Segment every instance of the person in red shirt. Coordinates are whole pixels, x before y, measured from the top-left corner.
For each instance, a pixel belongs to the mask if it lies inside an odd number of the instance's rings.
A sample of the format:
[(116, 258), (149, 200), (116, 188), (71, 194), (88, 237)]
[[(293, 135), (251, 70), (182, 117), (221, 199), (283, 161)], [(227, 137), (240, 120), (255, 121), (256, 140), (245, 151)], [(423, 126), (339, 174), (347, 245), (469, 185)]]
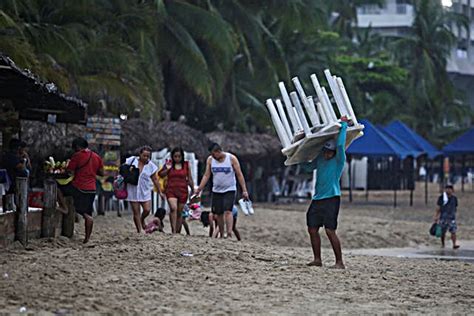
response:
[(65, 191), (67, 191), (66, 195), (70, 195), (73, 197), (75, 210), (78, 214), (82, 215), (85, 221), (85, 236), (84, 243), (88, 243), (93, 227), (93, 219), (92, 215), (93, 211), (93, 204), (96, 193), (96, 175), (104, 176), (103, 162), (99, 155), (89, 149), (88, 148), (88, 142), (83, 138), (80, 137), (73, 140), (72, 147), (75, 152), (72, 156), (67, 167), (68, 172), (74, 177), (72, 181)]
[(184, 152), (182, 148), (176, 147), (171, 152), (171, 160), (168, 160), (159, 173), (159, 177), (167, 177), (167, 184), (165, 192), (170, 209), (170, 220), (172, 233), (180, 233), (182, 224), (182, 212), (188, 198), (188, 185), (193, 191), (193, 183), (191, 170), (188, 162), (184, 160)]

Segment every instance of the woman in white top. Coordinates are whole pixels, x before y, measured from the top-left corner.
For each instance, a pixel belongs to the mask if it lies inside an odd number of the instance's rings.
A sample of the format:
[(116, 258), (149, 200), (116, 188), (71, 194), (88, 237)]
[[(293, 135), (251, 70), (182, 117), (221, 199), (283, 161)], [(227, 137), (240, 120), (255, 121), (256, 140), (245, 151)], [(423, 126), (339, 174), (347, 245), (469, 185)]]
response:
[[(157, 175), (158, 167), (151, 161), (150, 161), (152, 149), (147, 146), (143, 146), (139, 152), (139, 156), (133, 156), (126, 159), (126, 164), (133, 165), (139, 169), (139, 177), (138, 184), (136, 185), (127, 184), (127, 190), (128, 194), (127, 201), (129, 201), (132, 207), (134, 223), (139, 234), (142, 228), (145, 229), (145, 218), (149, 215), (151, 208), (151, 201), (152, 197), (151, 194), (154, 184), (156, 188), (160, 188)], [(143, 212), (140, 217), (140, 205), (143, 209)], [(158, 191), (160, 195), (164, 194), (160, 191)]]

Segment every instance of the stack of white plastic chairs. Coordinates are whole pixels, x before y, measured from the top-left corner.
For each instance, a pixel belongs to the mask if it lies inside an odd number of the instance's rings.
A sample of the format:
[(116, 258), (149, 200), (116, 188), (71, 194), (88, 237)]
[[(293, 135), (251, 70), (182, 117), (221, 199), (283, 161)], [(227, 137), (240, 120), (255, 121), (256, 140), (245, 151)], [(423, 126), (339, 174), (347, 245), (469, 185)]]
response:
[[(328, 140), (337, 136), (341, 125), (328, 92), (325, 87), (321, 86), (316, 75), (312, 73), (310, 77), (316, 94), (307, 96), (298, 78), (294, 77), (292, 81), (296, 90), (289, 93), (283, 82), (278, 83), (282, 98), (270, 99), (266, 101), (273, 123), (283, 148), (282, 152), (287, 158), (285, 165), (291, 165), (311, 161), (318, 155), (324, 145)], [(332, 97), (340, 116), (347, 116), (354, 124), (347, 129), (346, 148), (356, 138), (362, 135), (363, 125), (358, 123), (346, 90), (340, 77), (334, 76), (328, 69), (324, 71)]]

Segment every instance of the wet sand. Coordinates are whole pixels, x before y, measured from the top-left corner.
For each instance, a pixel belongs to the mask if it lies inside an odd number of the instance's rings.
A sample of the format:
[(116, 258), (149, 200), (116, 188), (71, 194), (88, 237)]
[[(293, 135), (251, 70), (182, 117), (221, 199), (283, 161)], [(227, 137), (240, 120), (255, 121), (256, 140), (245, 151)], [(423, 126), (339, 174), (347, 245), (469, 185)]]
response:
[[(312, 257), (305, 226), (305, 205), (259, 205), (253, 218), (239, 215), (239, 227), (244, 241), (226, 240), (213, 240), (205, 237), (207, 230), (194, 221), (190, 226), (193, 236), (189, 237), (158, 233), (136, 235), (130, 215), (118, 219), (113, 212), (97, 217), (90, 245), (81, 245), (83, 233), (82, 223), (76, 226), (76, 236), (71, 240), (66, 238), (33, 240), (30, 249), (25, 251), (17, 244), (0, 254), (0, 312), (18, 313), (23, 305), (30, 313), (59, 314), (97, 313), (118, 314), (253, 314), (378, 313), (449, 313), (472, 314), (474, 310), (474, 265), (466, 262), (349, 255), (345, 256), (347, 269), (343, 271), (329, 269), (334, 259), (325, 237), (323, 237), (323, 268), (305, 267)], [(404, 206), (394, 209), (390, 206), (351, 204), (343, 200), (339, 231), (344, 249), (402, 247), (421, 245), (437, 246), (439, 241), (427, 234), (434, 206), (426, 207), (422, 203), (414, 208)], [(473, 210), (469, 207), (474, 201), (474, 193), (459, 195), (459, 234), (462, 239), (474, 239)], [(192, 252), (192, 257), (181, 256), (182, 251)]]

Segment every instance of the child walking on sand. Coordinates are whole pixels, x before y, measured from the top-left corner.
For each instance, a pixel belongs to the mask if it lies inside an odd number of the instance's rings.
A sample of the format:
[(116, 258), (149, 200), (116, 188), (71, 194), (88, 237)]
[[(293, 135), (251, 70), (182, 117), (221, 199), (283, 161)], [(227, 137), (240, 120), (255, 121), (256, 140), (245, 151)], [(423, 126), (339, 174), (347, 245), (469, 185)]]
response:
[[(217, 225), (217, 221), (215, 216), (212, 213), (205, 211), (201, 213), (201, 219), (200, 219), (204, 226), (205, 227), (209, 226), (209, 237), (213, 237), (216, 238), (220, 236), (219, 226)], [(233, 233), (236, 237), (238, 241), (241, 241), (241, 236), (239, 231), (237, 228), (237, 224), (238, 210), (236, 206), (234, 205), (232, 209), (233, 223), (232, 231)]]
[(152, 221), (147, 224), (145, 228), (145, 232), (146, 234), (150, 234), (158, 230), (158, 231), (163, 232), (163, 226), (164, 228), (163, 220), (166, 214), (166, 210), (163, 208), (158, 208), (154, 215), (155, 217)]

